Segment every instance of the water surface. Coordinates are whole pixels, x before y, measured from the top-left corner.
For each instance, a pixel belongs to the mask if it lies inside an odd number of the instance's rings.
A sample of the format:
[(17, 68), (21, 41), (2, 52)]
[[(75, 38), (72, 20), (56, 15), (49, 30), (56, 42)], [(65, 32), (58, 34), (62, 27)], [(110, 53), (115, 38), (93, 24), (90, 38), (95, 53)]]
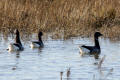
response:
[[(88, 56), (82, 57), (80, 56), (78, 46), (82, 44), (89, 45), (93, 45), (94, 43), (92, 38), (80, 38), (80, 37), (68, 39), (69, 40), (63, 40), (59, 39), (55, 40), (50, 38), (46, 39), (43, 40), (45, 45), (43, 48), (39, 49), (32, 49), (29, 47), (30, 43), (30, 40), (24, 41), (22, 40), (25, 50), (21, 52), (11, 52), (11, 53), (6, 50), (10, 42), (13, 42), (13, 38), (12, 37), (8, 37), (8, 39), (6, 39), (1, 36), (0, 41), (0, 80), (45, 80), (60, 80), (60, 72), (63, 72), (63, 80), (68, 80), (66, 79), (73, 80), (119, 80), (120, 78), (120, 42), (118, 41), (112, 42), (108, 39), (105, 39), (101, 38), (100, 41), (101, 49), (101, 53), (99, 57), (100, 59), (97, 59), (97, 60), (93, 57)], [(106, 56), (104, 61), (101, 67), (101, 69), (98, 69), (98, 65), (97, 64), (100, 60), (104, 55)], [(67, 73), (67, 69), (69, 69), (70, 67), (70, 74), (68, 79), (66, 75)], [(37, 38), (32, 38), (35, 39)]]

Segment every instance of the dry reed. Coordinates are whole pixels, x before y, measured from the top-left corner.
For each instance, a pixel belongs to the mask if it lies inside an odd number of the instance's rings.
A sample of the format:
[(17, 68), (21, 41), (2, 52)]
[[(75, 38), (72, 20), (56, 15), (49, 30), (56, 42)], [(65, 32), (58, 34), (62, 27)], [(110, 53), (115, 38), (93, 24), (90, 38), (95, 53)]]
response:
[(104, 79), (106, 80), (109, 75), (113, 72), (113, 68), (112, 67), (106, 75)]
[(60, 72), (60, 80), (62, 80), (63, 72)]
[(67, 80), (69, 80), (70, 76), (70, 69), (71, 68), (67, 69)]
[(52, 32), (55, 34), (52, 36), (57, 36), (54, 38), (60, 38), (61, 34), (62, 32), (63, 38), (69, 38), (73, 36), (89, 36), (96, 31), (101, 31), (104, 35), (105, 33), (105, 37), (109, 37), (111, 38), (115, 37), (119, 38), (120, 30), (119, 25), (120, 27), (120, 15), (119, 17), (120, 11), (120, 5), (119, 0), (0, 0), (0, 31), (2, 32), (6, 32), (6, 34), (10, 32), (12, 33), (15, 28), (17, 28), (23, 32), (23, 34), (37, 32), (39, 29), (45, 32)]
[(105, 55), (104, 55), (98, 64), (98, 69), (101, 69), (102, 64), (105, 59)]

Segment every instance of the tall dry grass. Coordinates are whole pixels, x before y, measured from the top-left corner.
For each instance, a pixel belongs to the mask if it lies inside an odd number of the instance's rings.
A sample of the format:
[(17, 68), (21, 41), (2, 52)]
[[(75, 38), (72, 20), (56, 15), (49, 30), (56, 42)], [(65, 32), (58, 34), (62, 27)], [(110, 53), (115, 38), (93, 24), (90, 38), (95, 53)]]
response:
[(120, 30), (119, 25), (120, 27), (120, 15), (119, 17), (120, 11), (120, 1), (118, 0), (0, 0), (0, 28), (1, 32), (6, 32), (6, 33), (10, 32), (12, 33), (15, 28), (17, 28), (23, 32), (25, 33), (23, 34), (28, 33), (37, 32), (39, 29), (45, 32), (53, 32), (53, 38), (57, 38), (62, 36), (60, 35), (65, 35), (62, 37), (67, 38), (68, 38), (72, 36), (89, 36), (96, 31), (101, 31), (104, 35), (105, 33), (105, 37), (115, 38), (119, 38)]

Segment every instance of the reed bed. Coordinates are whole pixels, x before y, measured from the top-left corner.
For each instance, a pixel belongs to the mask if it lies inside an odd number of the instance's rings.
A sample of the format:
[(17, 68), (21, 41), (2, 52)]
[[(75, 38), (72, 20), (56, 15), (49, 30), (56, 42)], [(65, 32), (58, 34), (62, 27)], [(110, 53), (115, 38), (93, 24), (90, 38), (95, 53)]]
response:
[(40, 30), (44, 32), (49, 33), (47, 32), (53, 33), (53, 38), (61, 38), (62, 35), (63, 37), (64, 38), (69, 38), (75, 36), (90, 36), (96, 31), (101, 31), (105, 36), (106, 37), (118, 39), (120, 38), (120, 27), (119, 29), (120, 23), (120, 15), (119, 17), (120, 11), (120, 4), (119, 0), (0, 0), (0, 31), (6, 33), (4, 34), (13, 33), (14, 29), (18, 28), (23, 34), (27, 33), (31, 34)]

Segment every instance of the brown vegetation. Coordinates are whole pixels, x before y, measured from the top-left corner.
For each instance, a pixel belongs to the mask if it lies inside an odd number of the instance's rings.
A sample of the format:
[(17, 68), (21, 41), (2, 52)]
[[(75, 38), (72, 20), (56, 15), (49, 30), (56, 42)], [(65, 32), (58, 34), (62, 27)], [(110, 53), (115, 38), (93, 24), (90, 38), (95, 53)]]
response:
[(30, 33), (37, 32), (39, 29), (45, 32), (53, 32), (53, 37), (56, 38), (61, 37), (61, 35), (64, 35), (64, 38), (68, 38), (74, 36), (91, 36), (92, 33), (94, 33), (94, 31), (101, 31), (104, 35), (105, 33), (105, 37), (115, 38), (119, 38), (120, 32), (120, 15), (119, 17), (120, 9), (120, 1), (118, 0), (0, 0), (0, 28), (1, 32), (7, 32), (5, 33), (12, 32), (13, 32), (14, 29), (17, 28), (25, 33)]

